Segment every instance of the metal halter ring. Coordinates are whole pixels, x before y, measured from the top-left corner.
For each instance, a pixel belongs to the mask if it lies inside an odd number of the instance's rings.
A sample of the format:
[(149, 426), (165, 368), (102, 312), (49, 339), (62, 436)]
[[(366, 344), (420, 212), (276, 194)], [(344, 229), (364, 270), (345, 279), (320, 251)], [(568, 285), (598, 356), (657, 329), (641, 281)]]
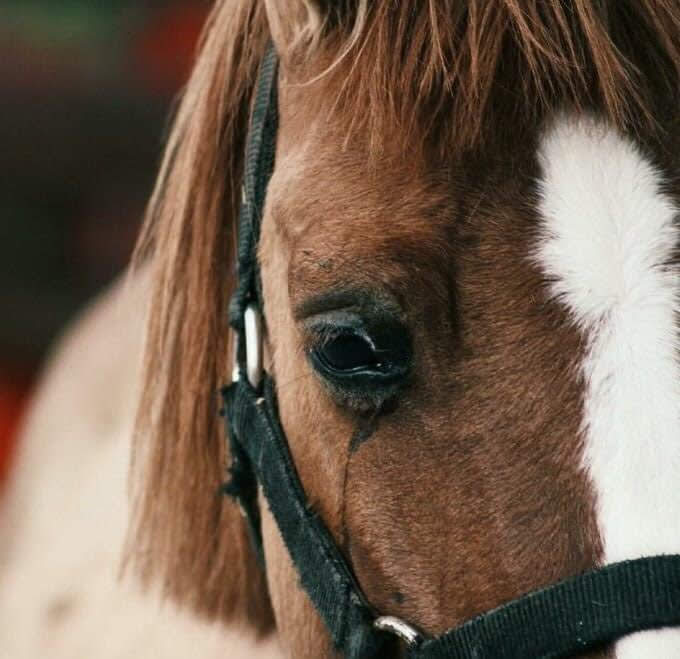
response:
[(396, 636), (405, 643), (407, 647), (412, 648), (417, 647), (422, 641), (422, 637), (419, 631), (415, 628), (397, 617), (388, 615), (376, 618), (373, 623), (374, 628), (384, 632), (388, 632)]
[[(263, 350), (262, 317), (260, 311), (254, 303), (249, 303), (246, 307), (243, 318), (244, 323), (245, 337), (246, 367), (246, 376), (251, 386), (257, 390), (262, 380), (263, 370)], [(234, 366), (232, 374), (232, 381), (238, 380), (241, 376), (238, 363), (238, 336), (234, 346)]]

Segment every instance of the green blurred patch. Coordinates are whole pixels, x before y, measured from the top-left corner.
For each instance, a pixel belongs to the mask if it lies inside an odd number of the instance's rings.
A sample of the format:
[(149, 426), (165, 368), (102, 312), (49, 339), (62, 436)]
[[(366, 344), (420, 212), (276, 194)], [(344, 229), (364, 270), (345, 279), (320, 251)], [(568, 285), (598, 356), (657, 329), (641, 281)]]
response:
[(0, 5), (0, 24), (4, 29), (19, 35), (24, 39), (42, 43), (81, 42), (85, 45), (109, 40), (132, 23), (138, 23), (148, 11), (140, 2), (101, 2), (78, 0), (4, 0)]

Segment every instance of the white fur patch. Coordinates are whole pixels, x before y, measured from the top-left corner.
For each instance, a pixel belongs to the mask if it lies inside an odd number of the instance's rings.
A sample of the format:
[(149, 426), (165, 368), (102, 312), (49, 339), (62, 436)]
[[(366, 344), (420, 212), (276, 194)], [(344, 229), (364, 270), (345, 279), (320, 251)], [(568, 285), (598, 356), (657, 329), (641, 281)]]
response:
[[(680, 553), (680, 349), (678, 320), (680, 316), (680, 265), (670, 262), (679, 243), (678, 208), (662, 190), (663, 178), (632, 143), (614, 130), (587, 120), (562, 120), (546, 135), (538, 155), (542, 169), (540, 212), (544, 224), (537, 254), (541, 268), (552, 280), (552, 294), (565, 305), (587, 340), (588, 352), (581, 366), (586, 388), (584, 404), (584, 464), (596, 493), (598, 522), (607, 563), (654, 554)], [(617, 643), (617, 659), (668, 659), (680, 657), (680, 630), (635, 634)]]

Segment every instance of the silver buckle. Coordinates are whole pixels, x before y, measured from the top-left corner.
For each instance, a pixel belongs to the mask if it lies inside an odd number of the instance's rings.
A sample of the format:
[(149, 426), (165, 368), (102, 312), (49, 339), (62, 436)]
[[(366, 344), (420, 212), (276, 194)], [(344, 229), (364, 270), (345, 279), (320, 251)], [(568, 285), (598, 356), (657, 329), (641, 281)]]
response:
[[(244, 319), (246, 362), (246, 376), (250, 384), (254, 389), (258, 389), (262, 380), (263, 370), (263, 348), (262, 319), (261, 314), (254, 303), (249, 303), (244, 312)], [(234, 352), (234, 358), (232, 374), (232, 381), (237, 381), (240, 377), (240, 372), (238, 362), (238, 337), (236, 337), (233, 348)]]
[(421, 633), (414, 627), (397, 617), (388, 615), (379, 617), (374, 620), (373, 625), (378, 630), (390, 633), (396, 636), (405, 643), (408, 647), (413, 648), (417, 646), (421, 643), (422, 639)]

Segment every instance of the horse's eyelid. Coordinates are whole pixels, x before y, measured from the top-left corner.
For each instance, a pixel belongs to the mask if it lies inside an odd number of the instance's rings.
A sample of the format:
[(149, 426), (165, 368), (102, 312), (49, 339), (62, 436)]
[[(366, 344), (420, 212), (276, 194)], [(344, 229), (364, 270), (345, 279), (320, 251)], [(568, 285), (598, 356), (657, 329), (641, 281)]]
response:
[(396, 302), (388, 295), (382, 292), (377, 292), (361, 288), (348, 288), (344, 289), (329, 291), (309, 297), (293, 307), (293, 316), (296, 321), (303, 321), (313, 316), (336, 311), (348, 311), (352, 310), (358, 313), (363, 310), (367, 315), (399, 318), (403, 316), (403, 311)]

